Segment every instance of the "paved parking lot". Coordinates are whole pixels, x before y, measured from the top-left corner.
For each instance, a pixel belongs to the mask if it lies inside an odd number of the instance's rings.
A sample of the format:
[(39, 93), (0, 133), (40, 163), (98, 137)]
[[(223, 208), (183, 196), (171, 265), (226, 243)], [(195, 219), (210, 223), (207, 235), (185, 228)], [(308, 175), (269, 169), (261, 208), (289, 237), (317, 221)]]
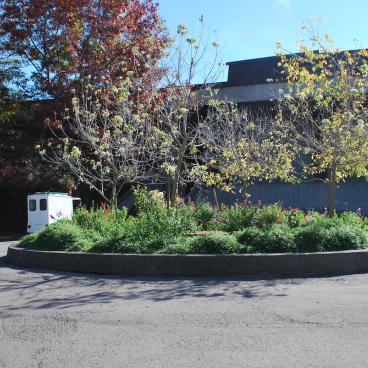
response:
[[(322, 278), (274, 279), (257, 280), (249, 279), (218, 279), (126, 278), (66, 273), (12, 267), (0, 258), (0, 367), (171, 367), (298, 367), (366, 368), (368, 359), (368, 274)], [(9, 243), (0, 243), (0, 257), (4, 254)]]

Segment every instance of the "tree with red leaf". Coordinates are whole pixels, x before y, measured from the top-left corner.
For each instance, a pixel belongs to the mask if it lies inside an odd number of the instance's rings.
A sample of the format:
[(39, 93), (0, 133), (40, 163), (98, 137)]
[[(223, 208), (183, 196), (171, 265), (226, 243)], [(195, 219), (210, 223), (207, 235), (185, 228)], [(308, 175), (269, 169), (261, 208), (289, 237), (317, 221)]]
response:
[(73, 89), (80, 89), (81, 81), (88, 77), (90, 83), (100, 86), (119, 84), (128, 76), (130, 80), (136, 81), (136, 94), (145, 93), (160, 77), (160, 69), (158, 63), (166, 46), (168, 37), (158, 14), (158, 4), (150, 0), (0, 0), (0, 39), (3, 52), (10, 53), (23, 62), (23, 67), (30, 72), (36, 92), (60, 100)]

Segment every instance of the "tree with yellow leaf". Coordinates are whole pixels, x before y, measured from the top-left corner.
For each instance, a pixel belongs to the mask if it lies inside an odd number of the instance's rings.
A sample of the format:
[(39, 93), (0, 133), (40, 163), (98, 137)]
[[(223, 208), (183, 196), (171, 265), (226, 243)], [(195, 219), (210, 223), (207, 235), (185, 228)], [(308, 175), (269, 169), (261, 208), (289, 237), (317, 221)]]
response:
[[(336, 185), (350, 176), (363, 177), (368, 178), (368, 111), (367, 107), (368, 75), (368, 50), (342, 51), (334, 46), (333, 42), (329, 35), (319, 36), (316, 29), (310, 24), (301, 29), (308, 36), (306, 41), (298, 41), (299, 54), (289, 55), (281, 51), (279, 65), (286, 78), (287, 89), (281, 93), (281, 97), (277, 103), (277, 116), (279, 123), (288, 134), (295, 150), (299, 151), (299, 159), (302, 169), (302, 176), (306, 178), (317, 177), (328, 184), (328, 212), (331, 217), (336, 213)], [(280, 51), (283, 46), (279, 45)]]
[(250, 184), (260, 180), (271, 181), (276, 180), (293, 181), (293, 164), (295, 157), (293, 153), (293, 147), (287, 135), (270, 111), (264, 109), (257, 111), (242, 107), (238, 107), (237, 104), (214, 100), (210, 105), (207, 117), (204, 141), (206, 142), (207, 162), (203, 171), (206, 184), (219, 185), (226, 191), (231, 191), (236, 187), (241, 187), (241, 191), (244, 198), (248, 196), (247, 189)]

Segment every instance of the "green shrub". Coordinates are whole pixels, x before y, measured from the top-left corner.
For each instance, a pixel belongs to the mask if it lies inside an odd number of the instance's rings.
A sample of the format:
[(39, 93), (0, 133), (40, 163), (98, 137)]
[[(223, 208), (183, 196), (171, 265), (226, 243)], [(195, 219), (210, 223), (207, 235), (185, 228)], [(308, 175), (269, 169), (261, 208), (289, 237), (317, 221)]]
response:
[(262, 245), (263, 230), (253, 227), (249, 227), (236, 234), (237, 241), (241, 244), (241, 253), (245, 253), (252, 252), (254, 248), (258, 247), (261, 243)]
[(194, 219), (196, 220), (199, 226), (202, 230), (207, 230), (212, 226), (211, 222), (215, 221), (216, 215), (216, 210), (208, 203), (201, 203), (197, 204), (193, 212)]
[(26, 235), (23, 237), (22, 238), (20, 244), (22, 247), (29, 248), (34, 248), (38, 238), (39, 232), (35, 232)]
[(142, 213), (146, 211), (150, 208), (153, 203), (151, 196), (149, 192), (146, 187), (139, 186), (134, 189), (135, 205), (136, 213), (138, 214)]
[(86, 232), (77, 225), (65, 220), (62, 220), (50, 225), (36, 235), (27, 236), (22, 239), (21, 245), (39, 249), (59, 251), (68, 250), (66, 251), (79, 250), (87, 250), (92, 244), (92, 240), (88, 236)]
[(120, 235), (115, 237), (111, 237), (107, 239), (102, 240), (96, 243), (91, 247), (89, 248), (88, 252), (105, 253), (145, 253), (145, 249), (142, 245), (137, 242), (135, 242), (124, 234), (125, 235)]
[(185, 254), (189, 253), (189, 245), (192, 239), (187, 237), (186, 238), (182, 238), (177, 240), (175, 244), (169, 244), (162, 248), (157, 251), (157, 254)]
[(328, 228), (342, 224), (343, 224), (343, 221), (336, 215), (332, 217), (329, 217), (325, 215), (321, 215), (316, 217), (315, 217), (311, 223), (314, 223), (323, 227)]
[(100, 252), (111, 253), (163, 253), (167, 253), (163, 250), (171, 248), (166, 241), (162, 239), (158, 239), (153, 241), (138, 241), (130, 237), (125, 234), (116, 237), (112, 237), (98, 242), (93, 245), (89, 250), (91, 252), (95, 252), (102, 253)]
[(157, 205), (166, 207), (166, 202), (165, 198), (164, 193), (157, 190), (149, 190), (143, 186), (139, 186), (134, 189), (135, 205), (136, 214), (140, 214), (149, 211), (153, 206)]
[(354, 212), (346, 211), (339, 215), (339, 219), (340, 219), (342, 223), (356, 226), (363, 227), (365, 226), (364, 219), (363, 217)]
[(341, 226), (332, 227), (329, 232), (329, 236), (325, 243), (325, 250), (330, 251), (350, 250), (367, 248), (368, 244), (368, 233), (360, 228), (356, 226), (345, 224), (339, 225)]
[(188, 206), (181, 205), (173, 208), (167, 208), (164, 206), (154, 205), (147, 211), (141, 214), (131, 222), (129, 229), (129, 235), (134, 237), (140, 241), (154, 241), (158, 239), (174, 242), (177, 237), (197, 230), (194, 218)]
[[(128, 216), (126, 209), (112, 211), (106, 206), (96, 209), (88, 210), (82, 207), (76, 211), (71, 222), (63, 220), (49, 226), (41, 232), (29, 234), (22, 239), (21, 246), (30, 248), (54, 250), (135, 253), (182, 254), (186, 253), (215, 254), (247, 253), (296, 252), (336, 251), (341, 250), (368, 248), (368, 219), (357, 213), (346, 212), (331, 218), (319, 213), (310, 211), (306, 213), (298, 209), (282, 209), (279, 204), (263, 206), (233, 205), (229, 207), (223, 206), (217, 212), (209, 203), (200, 203), (195, 207), (191, 205), (179, 204), (175, 207), (167, 208), (164, 202), (162, 193), (157, 191), (149, 192), (145, 189), (139, 188), (136, 192), (139, 210), (137, 216)], [(224, 230), (225, 234), (214, 232), (195, 237), (187, 236), (195, 230)]]
[(281, 225), (275, 224), (265, 229), (252, 228), (248, 228), (237, 234), (237, 240), (243, 245), (240, 252), (270, 253), (295, 252), (296, 248), (295, 246), (294, 235), (291, 229), (286, 225)]
[(73, 223), (77, 224), (90, 232), (100, 236), (96, 241), (102, 240), (97, 248), (106, 249), (114, 249), (119, 252), (120, 248), (116, 250), (114, 245), (108, 245), (109, 239), (124, 239), (124, 243), (134, 244), (139, 243), (143, 247), (140, 251), (145, 247), (154, 251), (159, 249), (165, 246), (169, 243), (174, 243), (176, 238), (186, 233), (192, 232), (198, 229), (198, 227), (189, 206), (181, 205), (171, 208), (166, 208), (163, 202), (151, 201), (149, 195), (151, 194), (142, 188), (135, 192), (139, 199), (139, 203), (142, 210), (136, 217), (128, 217), (125, 209), (118, 212), (117, 220), (115, 220), (115, 213), (103, 208), (89, 211), (85, 209), (81, 209), (73, 216)]
[(285, 210), (285, 214), (287, 218), (287, 224), (292, 228), (298, 227), (305, 223), (305, 222), (309, 220), (309, 219), (308, 217), (307, 219), (305, 214), (302, 210), (295, 208), (289, 208), (286, 212)]
[(312, 223), (304, 227), (298, 229), (296, 233), (295, 238), (296, 245), (298, 250), (304, 252), (314, 252), (323, 251), (325, 246), (325, 241), (328, 237), (328, 233), (329, 227), (322, 224)]
[(99, 234), (102, 238), (108, 237), (115, 236), (124, 230), (127, 220), (127, 209), (123, 208), (116, 211), (114, 210), (110, 210), (107, 206), (103, 206), (96, 209), (91, 209), (89, 210), (83, 207), (76, 210), (71, 221), (75, 224), (89, 231), (93, 231)]
[(153, 253), (167, 246), (168, 242), (168, 239), (158, 238), (154, 239), (156, 240), (142, 242), (142, 243), (147, 251), (151, 253), (151, 252)]
[(265, 233), (264, 242), (264, 248), (267, 250), (264, 252), (295, 252), (296, 248), (295, 245), (294, 234), (290, 228), (286, 225), (281, 225), (275, 224), (270, 227)]
[(295, 239), (298, 250), (307, 252), (328, 251), (334, 251), (366, 248), (368, 245), (368, 233), (364, 230), (357, 226), (342, 223), (336, 218), (330, 219), (320, 220), (300, 228), (296, 231)]
[(199, 236), (194, 238), (189, 244), (188, 249), (188, 253), (203, 254), (228, 254), (235, 253), (239, 250), (239, 245), (235, 237), (231, 235), (224, 234), (208, 233), (209, 234)]
[(220, 230), (232, 233), (233, 232), (252, 226), (255, 216), (257, 212), (257, 207), (253, 206), (240, 205), (236, 204), (229, 207), (225, 206), (222, 206), (219, 213), (219, 219), (217, 229)]
[(329, 230), (333, 227), (339, 226), (341, 223), (337, 216), (330, 218), (322, 215), (320, 216), (316, 216), (308, 223), (300, 227), (295, 230), (295, 241), (298, 251), (303, 252), (317, 252), (324, 251), (326, 246), (326, 241), (329, 236)]
[(286, 212), (282, 208), (279, 204), (274, 204), (272, 205), (266, 205), (258, 209), (257, 209), (256, 213), (254, 217), (253, 225), (259, 228), (265, 228), (270, 226), (274, 224), (288, 224), (288, 217)]

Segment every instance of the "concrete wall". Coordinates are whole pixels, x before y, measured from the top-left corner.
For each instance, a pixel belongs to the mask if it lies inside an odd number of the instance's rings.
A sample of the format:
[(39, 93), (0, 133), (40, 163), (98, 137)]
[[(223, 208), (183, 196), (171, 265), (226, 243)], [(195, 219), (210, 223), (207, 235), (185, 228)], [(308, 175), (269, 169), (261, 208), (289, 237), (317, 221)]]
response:
[(63, 271), (142, 276), (176, 276), (180, 277), (191, 276), (232, 276), (281, 275), (336, 274), (366, 272), (368, 268), (368, 251), (353, 251), (322, 253), (284, 254), (274, 254), (212, 255), (154, 255), (132, 254), (102, 254), (71, 252), (59, 252), (28, 250), (11, 246), (8, 250), (6, 261), (18, 266), (42, 268)]

